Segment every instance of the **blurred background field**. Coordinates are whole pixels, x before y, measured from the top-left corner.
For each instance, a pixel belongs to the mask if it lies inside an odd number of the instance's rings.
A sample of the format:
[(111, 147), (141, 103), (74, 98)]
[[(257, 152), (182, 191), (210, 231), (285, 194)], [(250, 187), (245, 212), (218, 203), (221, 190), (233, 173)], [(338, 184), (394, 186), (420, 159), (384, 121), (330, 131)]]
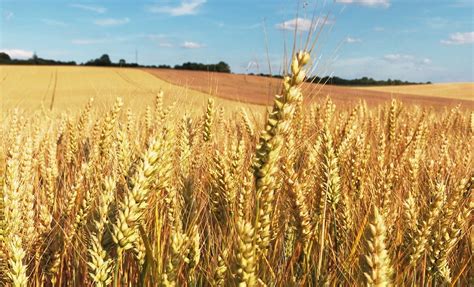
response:
[[(176, 103), (180, 112), (186, 111), (190, 113), (201, 111), (210, 95), (216, 98), (218, 106), (226, 106), (226, 112), (231, 113), (244, 107), (253, 111), (263, 111), (265, 105), (270, 105), (281, 84), (281, 79), (247, 75), (161, 69), (140, 69), (109, 67), (16, 66), (0, 66), (0, 96), (2, 109), (7, 110), (16, 107), (28, 110), (43, 109), (49, 110), (52, 102), (53, 111), (75, 110), (85, 105), (90, 98), (94, 98), (98, 108), (112, 104), (117, 97), (122, 97), (127, 106), (133, 109), (139, 109), (153, 104), (153, 100), (157, 92), (161, 90), (166, 94), (166, 104)], [(310, 102), (330, 96), (334, 102), (340, 105), (354, 105), (362, 99), (370, 106), (383, 104), (394, 98), (402, 102), (440, 108), (460, 105), (465, 108), (474, 108), (473, 84), (442, 84), (388, 87), (346, 87), (306, 83), (303, 87), (306, 96), (305, 101)]]
[(358, 89), (364, 90), (377, 91), (381, 92), (394, 93), (402, 93), (430, 97), (434, 96), (449, 99), (462, 99), (467, 100), (474, 101), (474, 83), (436, 83), (438, 84), (420, 85), (394, 86), (368, 87), (361, 87)]
[[(14, 108), (20, 108), (28, 110), (44, 109), (49, 110), (53, 100), (53, 111), (63, 111), (68, 110), (72, 112), (79, 110), (87, 103), (90, 98), (94, 98), (96, 108), (101, 109), (113, 103), (117, 97), (122, 97), (127, 106), (134, 110), (143, 109), (148, 105), (152, 105), (157, 93), (161, 90), (166, 94), (165, 105), (175, 104), (181, 112), (203, 111), (198, 107), (205, 106), (209, 97), (209, 94), (166, 82), (150, 74), (137, 69), (119, 68), (85, 67), (21, 66), (0, 66), (0, 92), (1, 106), (4, 111)], [(225, 106), (228, 113), (241, 108), (238, 102), (224, 99), (216, 99), (218, 106)], [(262, 110), (262, 107), (246, 103), (244, 106), (251, 109)]]

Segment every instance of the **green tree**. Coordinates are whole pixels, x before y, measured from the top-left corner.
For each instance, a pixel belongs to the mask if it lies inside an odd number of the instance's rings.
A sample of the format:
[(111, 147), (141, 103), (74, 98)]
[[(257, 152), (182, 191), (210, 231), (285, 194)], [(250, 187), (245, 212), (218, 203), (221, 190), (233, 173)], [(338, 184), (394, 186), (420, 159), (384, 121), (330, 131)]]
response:
[(6, 53), (2, 52), (0, 52), (0, 61), (3, 62), (7, 62), (11, 61), (11, 60), (10, 56)]
[(106, 54), (104, 54), (98, 59), (99, 65), (104, 66), (110, 66), (112, 63), (109, 56)]
[(220, 61), (216, 66), (216, 71), (219, 72), (230, 73), (231, 71), (230, 66), (226, 63), (222, 61)]

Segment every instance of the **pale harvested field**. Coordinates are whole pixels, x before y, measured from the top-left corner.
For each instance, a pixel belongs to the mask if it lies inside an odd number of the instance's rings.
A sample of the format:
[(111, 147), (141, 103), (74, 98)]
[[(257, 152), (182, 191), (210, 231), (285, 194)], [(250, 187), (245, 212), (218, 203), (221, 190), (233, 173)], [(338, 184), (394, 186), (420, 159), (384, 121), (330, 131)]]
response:
[[(74, 111), (83, 108), (90, 98), (94, 98), (96, 107), (103, 107), (111, 105), (117, 97), (121, 97), (127, 105), (133, 109), (142, 109), (148, 106), (152, 106), (157, 92), (162, 89), (165, 94), (164, 100), (167, 105), (174, 103), (180, 113), (203, 110), (195, 108), (207, 104), (208, 94), (166, 82), (150, 74), (137, 69), (119, 68), (81, 67), (35, 66), (0, 66), (0, 91), (1, 109), (6, 110), (17, 107), (29, 110), (45, 109), (48, 111), (53, 100), (53, 111), (60, 112), (68, 110)], [(235, 101), (217, 99), (217, 106), (226, 106), (227, 111), (235, 110)], [(246, 103), (245, 107), (262, 109)]]
[[(230, 74), (180, 70), (160, 69), (143, 69), (159, 78), (168, 82), (204, 92), (211, 93), (223, 98), (258, 104), (269, 104), (272, 102), (274, 93), (279, 90), (281, 79), (255, 76)], [(460, 104), (464, 107), (470, 108), (474, 108), (474, 101), (470, 100), (467, 96), (461, 97), (452, 96), (451, 98), (444, 96), (426, 96), (422, 97), (413, 93), (379, 91), (370, 89), (366, 90), (349, 87), (331, 86), (327, 85), (323, 87), (313, 84), (305, 84), (303, 88), (305, 95), (305, 99), (309, 101), (316, 100), (320, 100), (330, 96), (333, 101), (340, 105), (348, 104), (353, 105), (360, 100), (366, 101), (369, 106), (373, 106), (385, 103), (394, 98), (408, 104), (416, 104), (437, 107), (454, 106)]]
[(445, 83), (441, 84), (421, 85), (398, 86), (394, 86), (372, 87), (369, 88), (365, 87), (361, 87), (357, 89), (365, 90), (385, 92), (392, 93), (401, 93), (432, 97), (432, 96), (445, 98), (450, 99), (461, 99), (474, 101), (474, 83)]

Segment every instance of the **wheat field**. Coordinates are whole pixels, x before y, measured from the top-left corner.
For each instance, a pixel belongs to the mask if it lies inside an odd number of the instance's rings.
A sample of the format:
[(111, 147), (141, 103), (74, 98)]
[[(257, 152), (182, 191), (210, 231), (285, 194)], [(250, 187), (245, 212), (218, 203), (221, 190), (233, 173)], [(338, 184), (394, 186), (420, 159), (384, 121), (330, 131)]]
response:
[(436, 83), (438, 84), (420, 85), (389, 86), (369, 87), (360, 87), (357, 89), (365, 90), (385, 92), (398, 93), (410, 94), (422, 96), (427, 96), (444, 98), (449, 99), (462, 99), (467, 100), (474, 101), (474, 83)]
[(148, 91), (153, 99), (147, 105), (129, 107), (120, 97), (108, 106), (90, 100), (78, 111), (48, 112), (47, 108), (36, 110), (4, 108), (0, 129), (0, 266), (1, 284), (11, 286), (468, 286), (473, 284), (472, 257), (473, 242), (472, 211), (474, 112), (461, 106), (437, 110), (425, 106), (407, 105), (395, 100), (372, 108), (362, 101), (350, 107), (337, 107), (330, 98), (305, 105), (301, 86), (310, 54), (301, 51), (293, 58), (290, 75), (284, 78), (282, 89), (268, 113), (252, 111), (244, 106), (225, 106), (217, 99), (206, 97), (204, 106), (196, 106), (192, 112), (180, 108), (170, 91)]
[[(127, 103), (127, 107), (137, 111), (153, 105), (156, 93), (162, 91), (168, 95), (164, 100), (167, 107), (173, 105), (184, 111), (192, 113), (197, 109), (206, 105), (209, 94), (190, 89), (166, 82), (138, 69), (109, 67), (47, 66), (1, 66), (0, 67), (0, 106), (3, 111), (19, 108), (30, 111), (43, 110), (47, 112), (51, 110), (57, 114), (66, 111), (75, 113), (88, 102), (91, 97), (95, 99), (95, 108), (104, 111), (113, 104), (118, 94)], [(239, 110), (240, 105), (234, 101), (217, 98), (215, 104), (225, 107), (228, 112)], [(263, 111), (262, 107), (246, 103), (244, 107), (257, 112)]]
[[(451, 83), (424, 85), (382, 86), (349, 86), (327, 85), (323, 83), (307, 83), (302, 86), (305, 102), (310, 102), (330, 96), (332, 101), (339, 106), (353, 105), (362, 100), (366, 102), (369, 107), (380, 105), (394, 98), (406, 104), (424, 105), (442, 109), (447, 106), (460, 104), (466, 108), (474, 108), (474, 83)], [(155, 76), (161, 80), (177, 85), (184, 86), (206, 93), (210, 92), (216, 97), (263, 105), (271, 105), (274, 93), (278, 93), (281, 86), (281, 79), (253, 75), (220, 73), (214, 72), (178, 70), (172, 69), (153, 69), (147, 68), (142, 70)]]

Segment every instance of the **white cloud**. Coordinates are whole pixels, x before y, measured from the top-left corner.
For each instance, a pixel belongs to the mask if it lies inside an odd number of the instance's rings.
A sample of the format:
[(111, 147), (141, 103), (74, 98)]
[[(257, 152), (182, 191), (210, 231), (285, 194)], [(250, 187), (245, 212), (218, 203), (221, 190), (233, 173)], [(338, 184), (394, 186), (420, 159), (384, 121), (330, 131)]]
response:
[(64, 22), (51, 19), (41, 19), (42, 22), (48, 25), (55, 26), (57, 26), (64, 27), (68, 25)]
[(8, 54), (11, 58), (18, 59), (28, 59), (32, 57), (34, 53), (31, 51), (19, 49), (0, 49), (0, 53), (1, 52)]
[(423, 60), (422, 58), (422, 63), (426, 65), (430, 65), (432, 62), (432, 60), (428, 58), (424, 58)]
[(413, 55), (399, 54), (388, 54), (383, 57), (383, 59), (387, 62), (388, 62), (392, 64), (406, 65), (414, 67), (419, 67), (425, 65), (430, 65), (432, 62), (432, 60), (428, 58), (420, 58)]
[(336, 0), (336, 3), (347, 4), (354, 4), (366, 6), (371, 7), (382, 7), (387, 8), (391, 6), (390, 0)]
[(3, 18), (7, 21), (11, 20), (12, 18), (13, 20), (14, 14), (12, 11), (4, 11), (3, 16)]
[(181, 46), (182, 48), (189, 49), (197, 49), (205, 47), (205, 45), (195, 42), (189, 41), (185, 41)]
[(412, 60), (414, 57), (410, 55), (394, 54), (388, 54), (383, 57), (386, 61), (393, 62), (400, 62), (405, 61)]
[(293, 31), (296, 29), (300, 32), (306, 32), (311, 30), (318, 26), (325, 25), (333, 24), (334, 22), (333, 20), (327, 19), (325, 17), (321, 17), (317, 19), (316, 18), (313, 22), (311, 19), (301, 18), (296, 18), (288, 20), (278, 24), (276, 24), (276, 28), (282, 30), (288, 30)]
[(113, 18), (107, 18), (105, 19), (99, 19), (95, 21), (94, 20), (94, 24), (101, 26), (115, 26), (122, 25), (126, 24), (130, 22), (130, 19), (128, 18), (123, 18), (119, 19)]
[(204, 0), (184, 0), (177, 6), (166, 6), (156, 5), (150, 6), (146, 9), (150, 12), (155, 13), (163, 13), (168, 14), (172, 16), (194, 15), (198, 13), (200, 7), (208, 1)]
[(389, 54), (382, 57), (371, 57), (349, 58), (339, 59), (332, 65), (330, 70), (334, 74), (343, 78), (358, 78), (366, 76), (378, 79), (396, 79), (422, 82), (431, 81), (439, 81), (446, 78), (446, 71), (444, 67), (439, 67), (432, 63), (431, 59), (424, 57), (418, 57), (413, 55), (401, 54)]
[(166, 48), (170, 48), (174, 47), (174, 44), (172, 44), (169, 38), (170, 38), (170, 36), (165, 34), (147, 34), (142, 37), (144, 37), (149, 40), (155, 42), (160, 47)]
[(386, 30), (384, 29), (386, 28), (382, 27), (376, 26), (378, 27), (374, 27), (373, 30), (373, 31), (378, 32), (382, 32)]
[(455, 45), (470, 44), (474, 43), (474, 32), (468, 32), (462, 33), (458, 32), (450, 35), (448, 40), (441, 40), (442, 45), (443, 44), (450, 45)]
[(356, 43), (360, 43), (363, 41), (359, 38), (357, 38), (347, 37), (345, 40), (345, 42), (351, 44)]
[(296, 18), (277, 24), (276, 27), (281, 30), (293, 30), (293, 31), (297, 28), (299, 32), (304, 31), (308, 31), (311, 29), (312, 25), (312, 21), (308, 19), (300, 18)]
[(102, 14), (106, 12), (108, 10), (104, 7), (92, 5), (76, 4), (71, 4), (70, 6), (74, 8), (76, 8), (80, 9), (97, 13)]

